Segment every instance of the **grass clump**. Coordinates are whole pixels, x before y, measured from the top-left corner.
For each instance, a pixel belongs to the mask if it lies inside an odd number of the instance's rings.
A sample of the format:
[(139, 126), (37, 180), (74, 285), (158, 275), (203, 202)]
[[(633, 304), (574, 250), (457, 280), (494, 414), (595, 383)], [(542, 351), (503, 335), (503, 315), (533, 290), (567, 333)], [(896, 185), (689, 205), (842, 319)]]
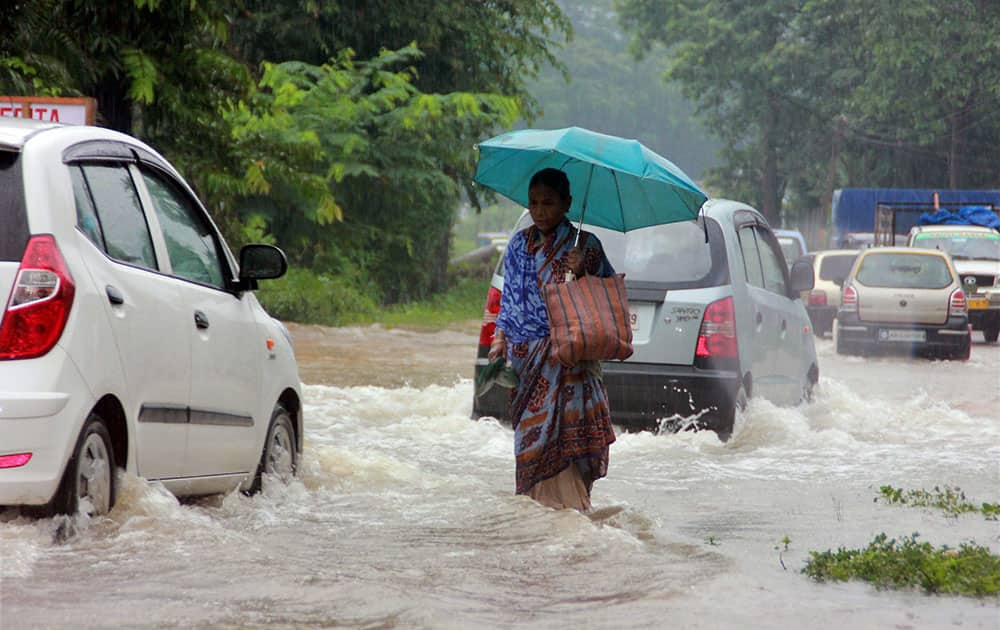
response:
[(261, 304), (270, 315), (280, 320), (334, 326), (374, 321), (378, 311), (376, 300), (347, 279), (325, 274), (318, 274), (306, 268), (291, 267), (283, 278), (261, 282), (257, 297)]
[(992, 555), (988, 548), (972, 544), (963, 544), (957, 549), (946, 547), (935, 548), (930, 543), (918, 541), (916, 533), (897, 542), (881, 533), (865, 549), (853, 550), (841, 548), (836, 551), (810, 552), (810, 559), (801, 572), (818, 581), (845, 581), (853, 579), (865, 580), (879, 588), (920, 588), (928, 594), (956, 594), (972, 596), (1000, 595), (1000, 556)]
[(426, 300), (387, 307), (375, 320), (389, 327), (407, 326), (439, 329), (455, 323), (482, 319), (489, 283), (487, 279), (465, 278), (458, 281), (456, 285), (449, 290)]
[(906, 491), (884, 484), (880, 489), (881, 496), (889, 505), (907, 505), (919, 507), (931, 507), (943, 510), (949, 515), (956, 517), (961, 514), (971, 512), (980, 512), (989, 520), (997, 520), (1000, 516), (1000, 503), (984, 503), (977, 505), (969, 501), (962, 490), (956, 487), (946, 486), (941, 487), (935, 486), (931, 492), (923, 489)]

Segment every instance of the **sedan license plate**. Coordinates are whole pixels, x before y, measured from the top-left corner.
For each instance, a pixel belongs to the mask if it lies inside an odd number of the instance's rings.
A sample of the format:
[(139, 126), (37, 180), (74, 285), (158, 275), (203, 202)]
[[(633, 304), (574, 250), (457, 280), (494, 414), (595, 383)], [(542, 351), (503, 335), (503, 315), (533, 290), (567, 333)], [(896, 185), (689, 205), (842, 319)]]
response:
[(926, 342), (926, 331), (922, 330), (896, 329), (879, 329), (878, 336), (880, 341), (899, 342)]
[(968, 309), (973, 310), (981, 310), (989, 308), (989, 298), (968, 298), (967, 303)]

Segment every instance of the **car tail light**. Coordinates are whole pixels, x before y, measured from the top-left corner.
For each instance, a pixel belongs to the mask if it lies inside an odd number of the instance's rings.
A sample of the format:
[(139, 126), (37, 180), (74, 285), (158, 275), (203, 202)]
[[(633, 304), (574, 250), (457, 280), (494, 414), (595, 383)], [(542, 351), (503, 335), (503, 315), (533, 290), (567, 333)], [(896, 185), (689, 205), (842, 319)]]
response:
[(951, 293), (949, 304), (949, 316), (966, 315), (967, 311), (967, 304), (964, 292), (960, 289), (956, 289)]
[(22, 466), (28, 463), (32, 457), (32, 453), (20, 453), (18, 454), (6, 455), (0, 456), (0, 469), (13, 468)]
[(857, 291), (851, 286), (849, 285), (844, 287), (842, 295), (842, 307), (847, 308), (858, 308), (858, 300)]
[(487, 349), (492, 343), (496, 326), (496, 320), (500, 309), (501, 295), (501, 291), (496, 288), (491, 286), (488, 293), (484, 311), (483, 321), (480, 334), (479, 343), (480, 347), (485, 346)]
[(0, 360), (27, 359), (44, 355), (58, 342), (70, 313), (75, 292), (75, 285), (52, 235), (38, 235), (31, 238), (26, 247), (0, 327)]
[(704, 313), (698, 337), (695, 355), (695, 362), (698, 367), (721, 369), (735, 369), (737, 365), (738, 353), (735, 316), (733, 298), (730, 296), (709, 304)]
[(809, 293), (808, 300), (808, 306), (827, 306), (827, 296), (825, 291), (819, 290), (814, 290)]

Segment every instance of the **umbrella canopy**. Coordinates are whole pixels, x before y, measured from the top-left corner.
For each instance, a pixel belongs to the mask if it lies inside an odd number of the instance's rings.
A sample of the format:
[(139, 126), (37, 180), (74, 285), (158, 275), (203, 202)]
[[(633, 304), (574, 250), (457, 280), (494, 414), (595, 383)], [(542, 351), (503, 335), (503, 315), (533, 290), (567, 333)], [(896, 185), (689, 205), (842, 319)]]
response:
[(707, 197), (680, 168), (635, 140), (606, 135), (576, 127), (554, 130), (517, 130), (494, 137), (478, 145), (479, 155), (475, 182), (496, 191), (523, 206), (528, 206), (528, 183), (536, 171), (550, 167), (565, 171), (570, 181), (573, 200), (568, 216), (572, 220), (623, 232), (656, 225), (694, 219)]

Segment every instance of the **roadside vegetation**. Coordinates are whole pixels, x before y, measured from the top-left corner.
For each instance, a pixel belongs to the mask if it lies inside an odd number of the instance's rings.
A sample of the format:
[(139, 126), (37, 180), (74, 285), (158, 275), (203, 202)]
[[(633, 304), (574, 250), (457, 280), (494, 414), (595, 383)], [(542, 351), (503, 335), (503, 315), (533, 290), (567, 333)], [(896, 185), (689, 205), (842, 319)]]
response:
[(971, 543), (962, 544), (956, 549), (945, 546), (935, 547), (927, 542), (919, 541), (916, 533), (898, 540), (889, 538), (882, 532), (866, 548), (858, 550), (841, 548), (836, 551), (812, 552), (803, 573), (818, 581), (846, 581), (854, 579), (864, 580), (880, 588), (919, 588), (929, 594), (956, 594), (974, 596), (989, 596), (1000, 595), (1000, 556), (991, 554), (988, 548)]
[[(929, 594), (954, 594), (970, 596), (1000, 596), (1000, 556), (992, 553), (989, 548), (971, 542), (963, 543), (957, 548), (946, 546), (935, 547), (931, 543), (919, 540), (918, 532), (895, 540), (881, 532), (865, 549), (848, 549), (841, 547), (836, 551), (812, 552), (802, 572), (819, 582), (862, 580), (884, 589), (919, 588)], [(1000, 511), (1000, 503), (982, 503), (978, 505), (970, 502), (960, 488), (948, 486), (935, 487), (930, 491), (921, 489), (908, 491), (884, 484), (880, 489), (880, 497), (886, 504), (936, 508), (951, 517), (972, 513), (981, 513), (987, 520), (996, 520)]]
[(1000, 503), (990, 503), (984, 502), (978, 505), (969, 501), (962, 490), (956, 487), (946, 486), (940, 487), (936, 486), (930, 491), (921, 489), (915, 490), (905, 490), (886, 485), (880, 487), (880, 493), (883, 500), (890, 505), (905, 505), (917, 507), (931, 507), (939, 509), (952, 516), (957, 516), (964, 513), (981, 513), (989, 520), (1000, 520)]
[[(679, 165), (715, 196), (743, 200), (760, 209), (774, 225), (828, 225), (832, 191), (840, 187), (998, 188), (1000, 48), (989, 44), (1000, 27), (1000, 3), (968, 0), (874, 3), (867, 0), (805, 0), (801, 2), (708, 0), (676, 2), (672, 12), (649, 0), (546, 0), (399, 2), (376, 0), (319, 3), (296, 0), (103, 1), (9, 0), (0, 15), (0, 95), (96, 98), (97, 124), (138, 136), (163, 153), (191, 183), (234, 248), (251, 241), (281, 246), (298, 275), (286, 285), (305, 290), (265, 289), (265, 300), (298, 322), (347, 322), (408, 303), (438, 304), (461, 283), (449, 273), (449, 260), (475, 247), (475, 230), (454, 230), (465, 214), (482, 212), (497, 196), (473, 185), (477, 142), (517, 126), (578, 127), (638, 139)], [(477, 231), (491, 231), (485, 216)]]

